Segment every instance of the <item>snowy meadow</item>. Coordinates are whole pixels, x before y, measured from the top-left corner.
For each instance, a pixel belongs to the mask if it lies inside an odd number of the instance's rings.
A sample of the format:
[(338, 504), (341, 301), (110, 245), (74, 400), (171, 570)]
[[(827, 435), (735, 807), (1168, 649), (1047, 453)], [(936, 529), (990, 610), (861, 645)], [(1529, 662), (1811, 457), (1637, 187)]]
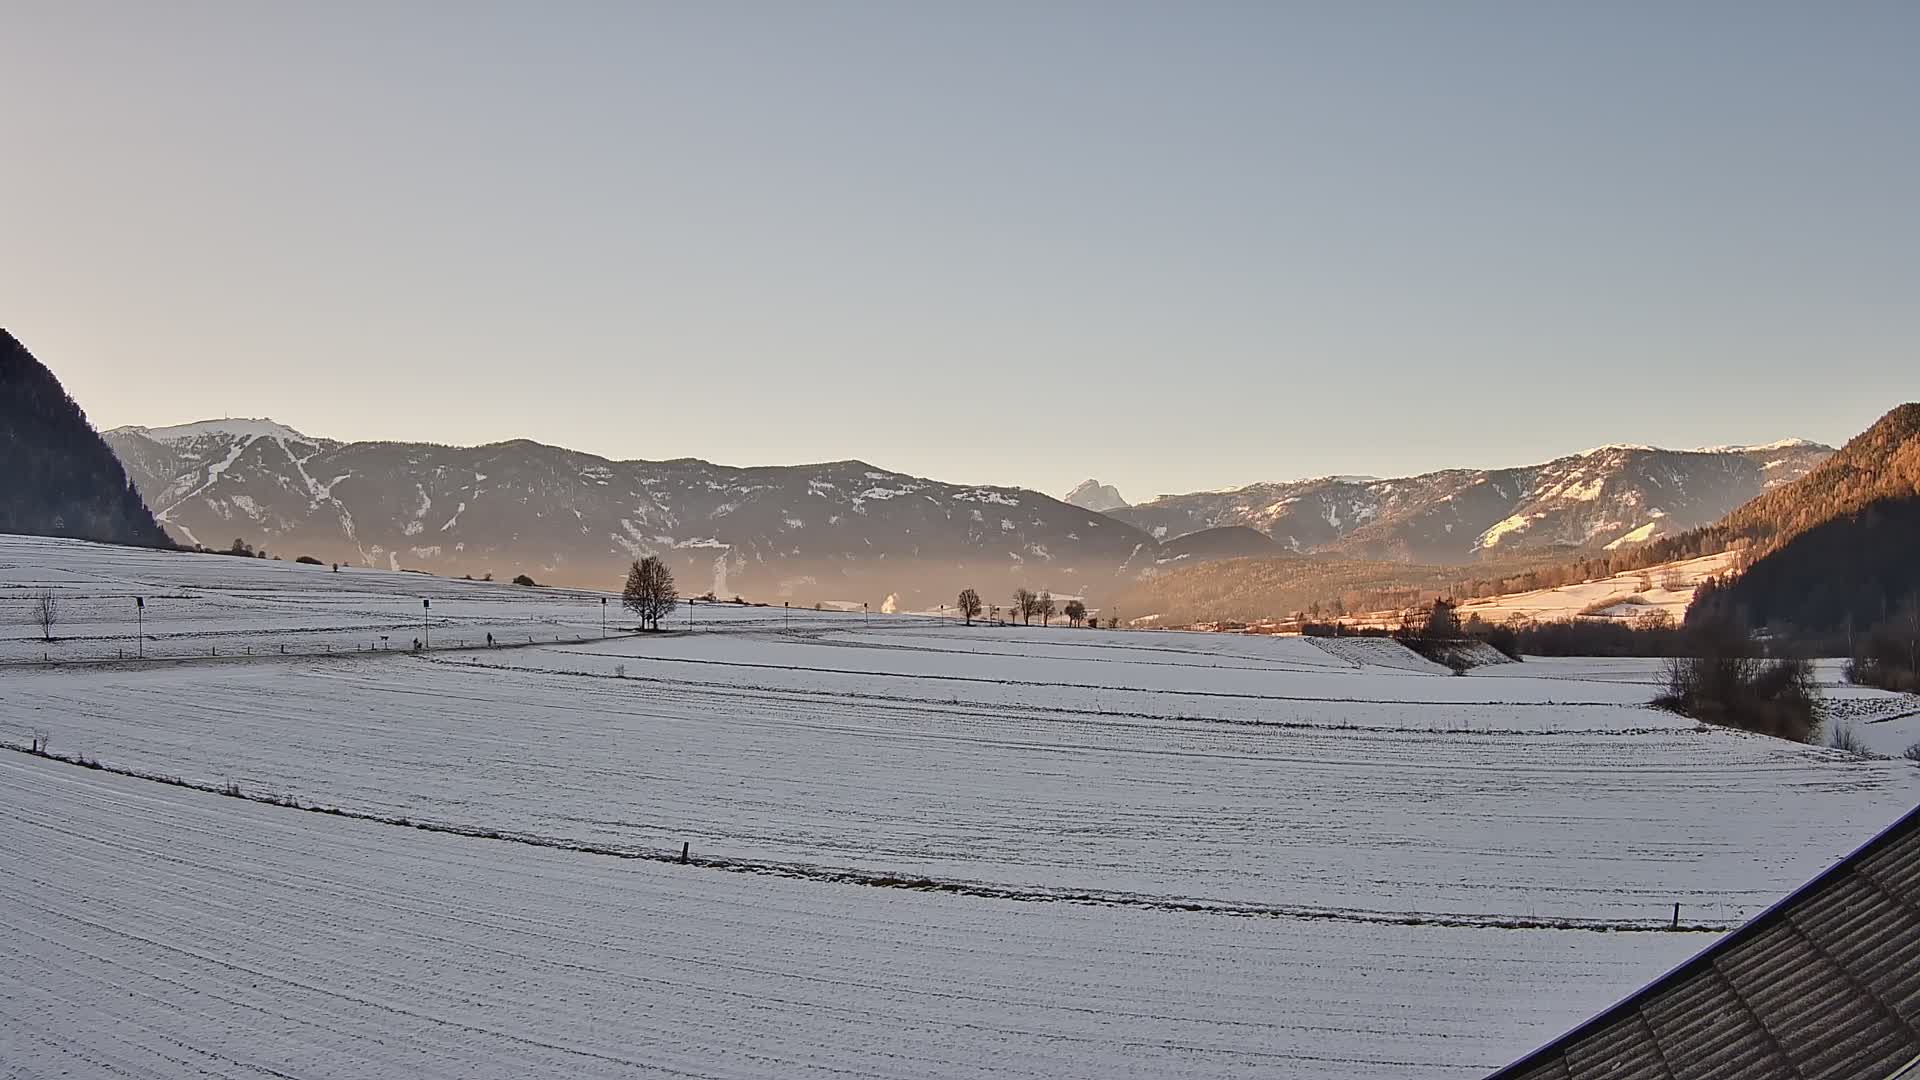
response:
[[(1473, 1077), (1503, 1064), (1668, 969), (1786, 893), (1920, 801), (1913, 764), (1706, 728), (1646, 707), (1658, 672), (1623, 661), (1526, 662), (1455, 677), (1388, 642), (963, 625), (944, 619), (700, 604), (645, 636), (598, 594), (0, 536), (0, 805), (14, 828), (0, 871), (0, 1059), (19, 1075), (248, 1076)], [(1899, 739), (1899, 698), (1835, 691), (1882, 742)], [(45, 629), (30, 614), (50, 594), (60, 615)]]

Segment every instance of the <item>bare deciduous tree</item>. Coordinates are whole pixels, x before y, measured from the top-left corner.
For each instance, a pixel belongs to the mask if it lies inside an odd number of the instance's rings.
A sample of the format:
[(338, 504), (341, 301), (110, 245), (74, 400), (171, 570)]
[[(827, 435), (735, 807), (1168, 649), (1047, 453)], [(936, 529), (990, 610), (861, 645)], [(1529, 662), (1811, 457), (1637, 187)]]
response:
[(671, 614), (677, 603), (678, 596), (672, 573), (660, 558), (651, 555), (632, 563), (623, 593), (623, 605), (636, 613), (643, 627), (658, 630), (661, 619)]
[(44, 642), (51, 642), (53, 629), (59, 621), (57, 600), (49, 590), (40, 594), (32, 603), (30, 618), (40, 630)]
[(1036, 612), (1037, 596), (1030, 590), (1024, 587), (1020, 587), (1013, 592), (1013, 602), (1010, 612), (1022, 620), (1023, 624), (1030, 625), (1031, 619)]
[(977, 592), (971, 588), (966, 588), (959, 593), (956, 603), (959, 610), (965, 620), (966, 625), (970, 626), (973, 619), (981, 614), (982, 608), (981, 600)]
[(1050, 592), (1043, 590), (1035, 600), (1035, 613), (1043, 618), (1043, 626), (1049, 625), (1051, 619), (1057, 612), (1055, 602)]

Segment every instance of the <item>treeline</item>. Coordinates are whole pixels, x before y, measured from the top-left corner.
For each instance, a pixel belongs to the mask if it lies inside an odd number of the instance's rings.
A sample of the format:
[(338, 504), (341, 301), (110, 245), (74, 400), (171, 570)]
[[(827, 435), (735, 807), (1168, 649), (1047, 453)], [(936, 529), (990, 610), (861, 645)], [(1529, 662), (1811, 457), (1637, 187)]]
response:
[(1685, 630), (1662, 611), (1645, 616), (1630, 623), (1600, 619), (1585, 619), (1550, 621), (1518, 621), (1509, 623), (1517, 635), (1519, 650), (1526, 655), (1549, 657), (1642, 657), (1665, 658), (1691, 655), (1694, 645)]
[(61, 537), (153, 547), (173, 546), (128, 479), (122, 465), (51, 372), (6, 331), (0, 329), (0, 462), (6, 463), (0, 481), (0, 532)]

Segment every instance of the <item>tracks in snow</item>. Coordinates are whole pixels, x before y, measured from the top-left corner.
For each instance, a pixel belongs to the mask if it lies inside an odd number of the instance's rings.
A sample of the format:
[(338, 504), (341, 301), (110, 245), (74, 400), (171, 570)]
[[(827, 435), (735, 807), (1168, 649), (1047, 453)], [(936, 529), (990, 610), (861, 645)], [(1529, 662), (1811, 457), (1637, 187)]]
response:
[(179, 788), (295, 810), (429, 832), (594, 855), (688, 865), (704, 869), (864, 887), (902, 889), (1017, 902), (1063, 903), (1260, 918), (1280, 918), (1377, 925), (1553, 931), (1721, 933), (1732, 927), (1730, 923), (1671, 923), (1658, 920), (1621, 920), (1525, 917), (1474, 913), (1401, 912), (1301, 905), (1271, 905), (1102, 890), (1023, 888), (978, 881), (954, 880), (804, 863), (695, 855), (648, 847), (587, 842), (469, 824), (398, 817), (329, 806), (304, 805), (289, 797), (213, 785), (126, 767), (106, 765), (94, 759), (0, 742), (0, 747), (24, 755)]

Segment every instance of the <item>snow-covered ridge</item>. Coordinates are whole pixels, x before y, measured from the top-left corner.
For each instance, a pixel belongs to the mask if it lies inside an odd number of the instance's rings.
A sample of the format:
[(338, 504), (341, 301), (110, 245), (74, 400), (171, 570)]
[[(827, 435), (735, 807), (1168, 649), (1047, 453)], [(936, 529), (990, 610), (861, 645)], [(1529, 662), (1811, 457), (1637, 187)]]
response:
[(1750, 445), (1728, 445), (1698, 448), (1687, 452), (1702, 453), (1740, 453), (1776, 451), (1780, 450), (1821, 448), (1822, 444), (1802, 438), (1787, 438), (1770, 443)]
[(1587, 449), (1570, 456), (1577, 457), (1589, 457), (1604, 453), (1625, 451), (1630, 452), (1664, 452), (1662, 448), (1646, 444), (1626, 443), (1613, 443)]
[(1636, 443), (1618, 443), (1595, 447), (1581, 452), (1575, 457), (1586, 457), (1613, 451), (1629, 451), (1663, 453), (1717, 454), (1735, 454), (1784, 450), (1824, 448), (1822, 444), (1802, 438), (1788, 438), (1769, 443), (1746, 445), (1725, 445), (1689, 448), (1668, 448)]
[(115, 431), (138, 432), (155, 441), (170, 443), (203, 436), (262, 437), (311, 443), (316, 441), (296, 430), (267, 418), (224, 418), (156, 428), (129, 426)]

